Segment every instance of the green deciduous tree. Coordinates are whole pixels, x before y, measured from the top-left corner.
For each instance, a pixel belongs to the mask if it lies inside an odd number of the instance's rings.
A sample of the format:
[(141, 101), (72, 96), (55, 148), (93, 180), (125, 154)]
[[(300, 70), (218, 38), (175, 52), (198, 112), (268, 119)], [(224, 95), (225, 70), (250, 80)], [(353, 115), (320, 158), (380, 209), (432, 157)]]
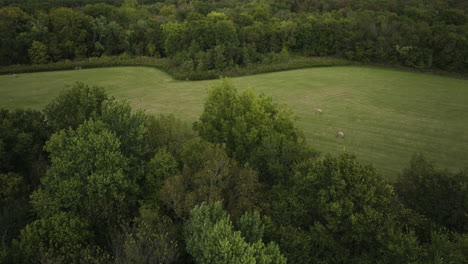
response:
[(150, 264), (154, 263), (167, 264), (174, 263), (177, 259), (179, 254), (178, 249), (178, 244), (176, 238), (176, 227), (168, 217), (160, 215), (156, 210), (143, 206), (140, 210), (140, 216), (135, 219), (132, 223), (123, 226), (122, 231), (114, 240), (113, 250), (115, 255), (115, 264), (122, 264), (133, 263)]
[(110, 21), (106, 26), (105, 36), (103, 42), (103, 44), (105, 48), (104, 54), (107, 55), (117, 55), (123, 53), (125, 50), (127, 45), (125, 42), (125, 33), (124, 29), (120, 24), (115, 21)]
[(114, 133), (110, 131), (106, 125), (100, 121), (87, 121), (76, 130), (63, 130), (53, 135), (47, 143), (45, 148), (50, 154), (52, 164), (45, 177), (41, 179), (42, 187), (32, 195), (32, 202), (35, 210), (39, 217), (45, 219), (64, 211), (73, 213), (88, 220), (97, 232), (104, 232), (116, 225), (129, 211), (136, 202), (135, 196), (137, 189), (136, 184), (132, 178), (124, 174), (128, 161), (120, 151), (120, 142)]
[(82, 83), (76, 83), (68, 90), (63, 91), (59, 96), (54, 99), (45, 107), (44, 111), (48, 122), (55, 131), (70, 127), (75, 129), (85, 121), (91, 118), (98, 118), (101, 114), (102, 103), (107, 99), (107, 95), (102, 87), (91, 87)]
[(184, 166), (183, 172), (167, 179), (164, 184), (162, 191), (162, 199), (175, 213), (178, 217), (187, 218), (191, 209), (196, 205), (205, 202), (214, 202), (222, 199), (224, 207), (235, 217), (238, 217), (246, 211), (251, 211), (258, 207), (260, 202), (260, 194), (258, 193), (260, 189), (256, 172), (251, 170), (240, 167), (237, 162), (229, 158), (221, 147), (201, 142), (194, 141), (187, 144), (182, 158)]
[(152, 115), (148, 116), (146, 125), (148, 129), (148, 143), (151, 153), (156, 153), (159, 148), (164, 148), (175, 157), (179, 160), (183, 147), (184, 143), (194, 138), (195, 134), (189, 125), (176, 118), (173, 114), (169, 115), (164, 115), (156, 116)]
[(48, 52), (47, 50), (47, 46), (44, 44), (38, 41), (33, 41), (31, 48), (28, 51), (29, 56), (32, 63), (36, 64), (40, 64), (47, 63), (49, 60)]
[(162, 147), (148, 163), (146, 167), (145, 172), (144, 195), (146, 200), (152, 201), (158, 204), (160, 197), (160, 192), (164, 182), (169, 178), (175, 176), (178, 171), (178, 164), (175, 158)]
[(146, 117), (141, 109), (133, 113), (129, 102), (112, 99), (111, 100), (102, 101), (102, 106), (101, 115), (97, 117), (106, 124), (112, 132), (114, 132), (120, 142), (120, 148), (123, 155), (130, 159), (133, 164), (140, 164), (144, 161), (146, 156), (148, 153), (148, 131), (146, 127)]
[(263, 181), (270, 184), (287, 181), (290, 174), (290, 169), (293, 164), (303, 158), (308, 149), (303, 144), (304, 139), (293, 121), (291, 111), (272, 102), (272, 99), (261, 95), (257, 95), (251, 91), (246, 91), (240, 94), (228, 80), (224, 80), (219, 84), (213, 86), (209, 93), (200, 121), (193, 126), (201, 137), (210, 142), (225, 144), (228, 155), (242, 163), (246, 164), (259, 171)]
[(166, 56), (174, 56), (178, 52), (184, 50), (185, 45), (189, 45), (191, 43), (186, 43), (186, 39), (185, 39), (187, 28), (185, 24), (175, 23), (170, 22), (162, 25), (162, 31), (165, 39), (164, 44), (164, 48)]
[(240, 231), (235, 231), (228, 215), (222, 210), (220, 201), (211, 205), (204, 203), (192, 209), (190, 218), (187, 222), (184, 227), (188, 253), (191, 254), (195, 261), (200, 264), (209, 263), (234, 263), (266, 263), (286, 263), (286, 259), (281, 254), (278, 247), (273, 242), (266, 245), (260, 240), (254, 243), (247, 243), (242, 236)]
[[(280, 226), (275, 232), (281, 233), (280, 245), (290, 249), (292, 244), (307, 251), (310, 263), (323, 261), (330, 263), (371, 263), (377, 261), (388, 264), (392, 260), (398, 260), (405, 263), (417, 260), (419, 252), (419, 245), (415, 236), (411, 233), (405, 233), (398, 221), (399, 214), (398, 205), (391, 186), (378, 177), (374, 169), (370, 166), (359, 163), (354, 156), (346, 153), (337, 157), (326, 157), (304, 163), (298, 167), (298, 173), (294, 178), (292, 190), (286, 190), (277, 194), (280, 196), (275, 197), (272, 216)], [(289, 259), (296, 261), (304, 261), (299, 250), (285, 251)], [(289, 257), (287, 253), (294, 254)]]
[(60, 58), (65, 59), (72, 59), (76, 57), (82, 57), (87, 55), (87, 49), (86, 40), (89, 34), (86, 28), (87, 19), (84, 15), (69, 8), (62, 8), (64, 7), (52, 10), (49, 15), (52, 29), (59, 41), (57, 46), (60, 48)]
[(396, 184), (396, 190), (402, 202), (408, 207), (426, 216), (437, 224), (444, 226), (450, 230), (462, 233), (468, 231), (468, 175), (466, 171), (462, 171), (455, 173), (445, 170), (441, 170), (437, 169), (421, 155), (415, 155), (412, 159), (408, 168), (403, 171)]
[(468, 260), (468, 255), (467, 251), (468, 247), (468, 237), (466, 233), (462, 235), (458, 234), (453, 235), (445, 230), (440, 230), (431, 232), (431, 236), (430, 243), (427, 243), (424, 248), (424, 253), (421, 259), (421, 263), (435, 263), (433, 264), (442, 263), (466, 263)]
[(27, 226), (21, 232), (19, 239), (19, 248), (22, 255), (21, 257), (25, 263), (39, 262), (44, 257), (58, 261), (63, 261), (69, 263), (80, 263), (82, 250), (84, 250), (92, 238), (92, 233), (88, 232), (89, 226), (88, 221), (72, 213), (61, 212), (49, 217), (37, 220)]
[(239, 218), (237, 225), (239, 230), (247, 243), (254, 243), (261, 240), (264, 234), (264, 226), (261, 220), (260, 215), (258, 211), (255, 211), (252, 213), (247, 212)]
[(24, 33), (28, 30), (29, 26), (30, 16), (19, 8), (7, 6), (0, 8), (0, 32), (2, 32), (0, 39), (0, 65), (6, 65), (16, 63), (25, 63), (27, 59), (27, 51), (28, 47), (24, 38)]

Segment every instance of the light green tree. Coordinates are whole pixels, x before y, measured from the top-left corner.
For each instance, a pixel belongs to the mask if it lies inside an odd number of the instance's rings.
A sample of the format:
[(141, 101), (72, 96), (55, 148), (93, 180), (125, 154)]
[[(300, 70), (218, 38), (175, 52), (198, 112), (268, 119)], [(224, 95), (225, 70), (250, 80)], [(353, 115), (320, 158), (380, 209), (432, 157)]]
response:
[(234, 264), (247, 263), (260, 263), (265, 264), (269, 263), (282, 264), (286, 263), (286, 259), (281, 254), (278, 247), (273, 242), (266, 245), (260, 240), (254, 243), (248, 243), (242, 236), (240, 231), (235, 231), (231, 221), (225, 211), (222, 210), (220, 201), (211, 205), (204, 203), (192, 209), (190, 218), (184, 227), (187, 250), (198, 264), (212, 263), (213, 264), (221, 264), (230, 263)]
[(294, 123), (291, 111), (272, 102), (271, 98), (255, 94), (251, 89), (239, 94), (230, 81), (225, 79), (213, 86), (205, 103), (204, 110), (199, 121), (193, 126), (201, 137), (210, 142), (215, 143), (225, 144), (228, 155), (233, 158), (259, 171), (262, 181), (272, 184), (289, 180), (292, 165), (311, 153), (304, 143), (304, 138)]
[(123, 156), (120, 150), (120, 143), (115, 134), (108, 129), (107, 125), (99, 121), (87, 121), (76, 130), (63, 130), (53, 135), (44, 148), (50, 153), (51, 166), (41, 181), (43, 186), (32, 195), (32, 202), (35, 212), (42, 218), (47, 218), (63, 211), (72, 212), (88, 220), (94, 225), (104, 230), (116, 225), (119, 221), (136, 202), (135, 197), (137, 189), (134, 181), (124, 173), (129, 161)]
[(44, 44), (38, 41), (33, 41), (31, 48), (28, 51), (29, 56), (32, 63), (37, 64), (43, 64), (48, 62), (49, 61), (49, 57), (47, 53), (47, 46)]
[(164, 182), (169, 178), (174, 176), (178, 171), (178, 164), (175, 158), (168, 152), (164, 148), (160, 148), (155, 155), (147, 164), (145, 170), (145, 177), (144, 192), (145, 200), (154, 202), (154, 203), (158, 204), (160, 200), (160, 191), (162, 187)]
[(174, 56), (178, 52), (184, 50), (186, 39), (187, 28), (186, 24), (176, 23), (171, 22), (161, 25), (164, 38), (164, 49), (167, 56)]

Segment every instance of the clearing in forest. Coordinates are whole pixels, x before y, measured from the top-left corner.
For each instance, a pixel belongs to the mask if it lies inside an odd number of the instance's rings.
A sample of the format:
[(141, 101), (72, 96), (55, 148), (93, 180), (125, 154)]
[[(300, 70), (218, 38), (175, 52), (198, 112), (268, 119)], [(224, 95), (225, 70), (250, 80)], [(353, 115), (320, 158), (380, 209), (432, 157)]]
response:
[[(442, 167), (457, 169), (468, 166), (468, 81), (460, 79), (424, 74), (374, 68), (349, 66), (345, 67), (313, 68), (233, 78), (233, 82), (239, 90), (250, 88), (272, 97), (276, 102), (288, 105), (298, 117), (298, 124), (304, 131), (309, 143), (319, 151), (336, 153), (344, 151), (355, 152), (361, 160), (372, 163), (386, 178), (393, 180), (407, 163), (414, 152), (422, 153)], [(88, 84), (104, 86), (109, 95), (129, 100), (134, 108), (141, 108), (150, 113), (173, 114), (180, 119), (191, 122), (195, 121), (201, 113), (208, 89), (213, 81), (175, 81), (168, 75), (156, 69), (140, 67), (107, 68), (9, 75), (0, 76), (0, 107), (41, 109), (66, 86), (78, 81)], [(337, 137), (337, 132), (344, 132), (345, 138)], [(318, 115), (317, 109), (322, 110)]]

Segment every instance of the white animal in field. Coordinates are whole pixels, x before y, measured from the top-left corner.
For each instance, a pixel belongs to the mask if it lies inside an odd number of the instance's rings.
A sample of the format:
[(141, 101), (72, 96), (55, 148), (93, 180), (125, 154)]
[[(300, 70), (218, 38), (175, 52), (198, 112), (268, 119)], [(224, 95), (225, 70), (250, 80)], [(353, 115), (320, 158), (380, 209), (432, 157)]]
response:
[(336, 138), (344, 138), (344, 136), (345, 136), (343, 132), (342, 133), (341, 131), (337, 133)]
[(320, 109), (316, 109), (315, 112), (315, 114), (321, 114), (324, 112)]

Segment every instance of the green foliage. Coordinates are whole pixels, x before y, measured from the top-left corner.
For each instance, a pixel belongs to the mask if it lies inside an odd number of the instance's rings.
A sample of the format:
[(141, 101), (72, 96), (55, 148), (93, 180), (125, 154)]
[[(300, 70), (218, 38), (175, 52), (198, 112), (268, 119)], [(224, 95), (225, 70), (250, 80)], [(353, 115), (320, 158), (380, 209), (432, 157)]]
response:
[(400, 47), (397, 44), (396, 49), (399, 54), (402, 61), (402, 64), (408, 66), (418, 68), (430, 68), (432, 65), (432, 56), (431, 51), (427, 49), (423, 50), (417, 47), (410, 46)]
[[(348, 1), (345, 6), (339, 1), (270, 1), (258, 3), (235, 1), (174, 1), (126, 0), (114, 1), (82, 0), (73, 2), (62, 0), (34, 3), (30, 1), (16, 2), (9, 0), (2, 0), (0, 28), (2, 33), (0, 56), (3, 65), (22, 63), (67, 60), (93, 56), (126, 54), (130, 56), (160, 56), (172, 59), (179, 72), (188, 72), (198, 79), (213, 75), (209, 71), (217, 71), (216, 76), (225, 76), (224, 71), (233, 71), (263, 57), (268, 61), (283, 49), (304, 56), (335, 56), (364, 62), (381, 63), (418, 68), (438, 68), (450, 71), (464, 72), (466, 65), (467, 50), (463, 48), (468, 44), (466, 25), (468, 20), (466, 9), (459, 1), (434, 1), (422, 4), (420, 0), (410, 1), (404, 5), (397, 0), (382, 2), (359, 0)], [(247, 52), (242, 47), (256, 47)]]
[(8, 261), (10, 257), (10, 249), (6, 246), (4, 241), (2, 239), (0, 246), (0, 262), (3, 263), (8, 263)]
[(463, 233), (468, 231), (468, 175), (466, 171), (462, 171), (455, 173), (445, 170), (438, 170), (421, 155), (415, 155), (412, 159), (408, 168), (403, 171), (395, 185), (396, 190), (402, 201), (406, 206), (426, 216), (437, 224), (448, 228), (449, 230)]
[(144, 264), (157, 263), (165, 264), (174, 263), (178, 257), (178, 244), (176, 240), (176, 229), (173, 223), (168, 217), (162, 216), (157, 211), (143, 206), (140, 210), (140, 216), (135, 219), (132, 224), (123, 226), (122, 233), (118, 235), (114, 242), (115, 263), (119, 264), (134, 263), (140, 263)]
[[(7, 199), (9, 198), (0, 200), (0, 230), (1, 234), (0, 245), (0, 251), (5, 250), (4, 254), (8, 254), (4, 258), (12, 260), (12, 257), (9, 253), (11, 245), (13, 239), (17, 238), (21, 230), (29, 223), (34, 219), (31, 215), (31, 207), (28, 200), (24, 198), (18, 199)], [(1, 263), (10, 263), (13, 261), (7, 262), (6, 260)], [(17, 193), (14, 194), (18, 195)]]
[(14, 200), (23, 197), (27, 190), (27, 186), (23, 183), (23, 178), (19, 175), (15, 173), (10, 172), (6, 174), (0, 174), (0, 200), (1, 202)]
[(187, 123), (185, 123), (178, 119), (173, 115), (161, 115), (157, 117), (151, 114), (147, 119), (148, 134), (149, 134), (148, 143), (150, 146), (150, 152), (156, 152), (160, 148), (164, 148), (173, 155), (178, 158), (179, 158), (182, 151), (183, 144), (188, 141), (195, 137), (194, 133)]
[(85, 14), (93, 17), (96, 18), (103, 16), (104, 17), (111, 18), (114, 14), (116, 11), (114, 6), (103, 3), (99, 3), (95, 4), (89, 4), (84, 6), (82, 10)]
[(163, 200), (169, 208), (173, 210), (177, 217), (184, 219), (188, 217), (190, 211), (194, 206), (204, 202), (208, 202), (212, 203), (219, 200), (223, 200), (223, 204), (233, 217), (238, 217), (246, 211), (251, 211), (258, 207), (260, 199), (258, 177), (255, 171), (243, 168), (238, 165), (236, 161), (229, 158), (221, 147), (197, 141), (187, 142), (182, 157), (184, 167), (183, 172), (167, 179), (164, 184), (161, 194)]
[(247, 212), (239, 218), (237, 225), (239, 230), (247, 243), (254, 243), (261, 240), (263, 236), (264, 232), (264, 226), (260, 218), (260, 215), (258, 211), (254, 211), (254, 213), (250, 214)]
[[(280, 226), (278, 231), (280, 238), (280, 245), (290, 249), (292, 244), (309, 251), (309, 263), (320, 261), (331, 263), (339, 263), (343, 262), (356, 263), (381, 261), (385, 260), (398, 259), (402, 262), (409, 262), (417, 259), (419, 252), (419, 246), (414, 235), (403, 231), (397, 220), (399, 213), (394, 194), (392, 188), (378, 177), (371, 166), (360, 164), (353, 155), (346, 154), (336, 157), (326, 157), (304, 163), (298, 167), (298, 173), (294, 178), (292, 190), (277, 193), (285, 195), (286, 199), (274, 198), (273, 216)], [(303, 261), (300, 251), (295, 250), (291, 251), (285, 251), (287, 258), (297, 261)]]
[(56, 131), (63, 129), (70, 128), (75, 129), (85, 121), (92, 118), (98, 118), (101, 114), (103, 101), (107, 100), (107, 96), (103, 88), (99, 87), (90, 87), (82, 83), (77, 83), (68, 90), (63, 91), (63, 92), (45, 107), (44, 112), (51, 127)]
[[(124, 59), (117, 57), (108, 57), (104, 56), (99, 58), (92, 57), (87, 60), (63, 61), (55, 63), (28, 65), (13, 65), (4, 67), (0, 67), (0, 74), (4, 74), (51, 71), (72, 70), (82, 68), (121, 67), (119, 66), (135, 66), (154, 67), (170, 73), (174, 79), (181, 80), (197, 80), (216, 79), (220, 76), (229, 76), (231, 77), (249, 75), (262, 73), (283, 71), (287, 70), (314, 67), (342, 66), (351, 64), (351, 62), (343, 59), (324, 57), (314, 57), (310, 58), (304, 57), (295, 57), (291, 58), (286, 62), (272, 63), (264, 63), (260, 62), (246, 67), (223, 70), (209, 70), (190, 72), (186, 72), (166, 59), (159, 59), (147, 57), (128, 58)], [(201, 60), (197, 67), (205, 69)], [(207, 53), (203, 53), (202, 57), (206, 57)], [(254, 62), (261, 61), (258, 57)], [(206, 60), (210, 61), (212, 57), (208, 57)]]
[(222, 209), (220, 202), (211, 206), (207, 204), (203, 204), (192, 209), (190, 218), (187, 222), (184, 228), (186, 239), (188, 253), (192, 255), (196, 263), (256, 263), (253, 254), (253, 250), (242, 238), (239, 232), (233, 230), (232, 224), (227, 215)]
[(49, 61), (49, 57), (47, 53), (47, 46), (44, 44), (38, 41), (33, 41), (31, 48), (28, 51), (31, 62), (35, 64), (41, 64), (46, 63)]
[(163, 35), (165, 36), (165, 40), (164, 45), (166, 55), (171, 56), (175, 55), (178, 51), (183, 50), (184, 44), (183, 34), (185, 33), (186, 29), (186, 28), (185, 24), (173, 23), (167, 23), (162, 25)]
[[(12, 172), (19, 173), (24, 180), (25, 184), (35, 189), (39, 182), (39, 177), (43, 175), (46, 167), (46, 155), (42, 149), (45, 142), (49, 137), (51, 132), (43, 114), (41, 112), (33, 110), (20, 110), (10, 111), (2, 109), (0, 111), (0, 173), (7, 173)], [(30, 189), (28, 186), (26, 189)]]
[(27, 40), (24, 32), (27, 32), (29, 28), (28, 24), (31, 18), (27, 13), (16, 7), (7, 6), (7, 7), (0, 7), (0, 32), (2, 32), (0, 39), (0, 65), (6, 65), (16, 63), (26, 63), (27, 59)]
[(123, 6), (129, 8), (137, 8), (138, 4), (138, 0), (124, 0)]
[(148, 172), (151, 172), (147, 176), (147, 183), (153, 188), (157, 189), (161, 187), (161, 183), (168, 178), (176, 174), (178, 165), (177, 162), (172, 155), (165, 150), (164, 149), (160, 149), (153, 158), (148, 164)]
[(23, 229), (19, 238), (19, 247), (21, 251), (23, 260), (27, 263), (40, 261), (41, 257), (52, 256), (68, 263), (80, 263), (81, 251), (88, 245), (92, 235), (88, 230), (89, 226), (89, 222), (71, 213), (61, 212), (50, 217), (37, 220), (27, 226)]
[(431, 233), (431, 243), (426, 246), (424, 256), (422, 260), (425, 263), (466, 263), (468, 260), (468, 255), (466, 250), (467, 246), (466, 237), (465, 233), (464, 241), (462, 236), (458, 235), (454, 241), (448, 232), (442, 230), (440, 231), (435, 231)]
[[(333, 254), (329, 254), (326, 261), (323, 257), (319, 260), (314, 257), (321, 254), (330, 244), (333, 240), (329, 238), (328, 239), (319, 237), (315, 237), (316, 240), (322, 239), (322, 243), (320, 248), (314, 247), (311, 242), (312, 238), (311, 234), (305, 230), (289, 225), (285, 226), (278, 226), (271, 222), (266, 223), (266, 229), (265, 236), (270, 239), (277, 242), (286, 258), (288, 259), (288, 263), (320, 263), (320, 261), (327, 262), (332, 262), (332, 258)], [(334, 257), (341, 260), (343, 257), (342, 252)], [(317, 233), (313, 234), (317, 236)]]
[(204, 203), (192, 209), (190, 218), (184, 226), (188, 253), (192, 255), (196, 263), (282, 263), (286, 263), (286, 259), (281, 254), (278, 247), (272, 243), (265, 245), (261, 240), (252, 244), (246, 242), (242, 237), (240, 232), (234, 230), (228, 215), (222, 210), (220, 201), (211, 205)]
[(39, 179), (45, 172), (47, 165), (47, 160), (46, 155), (42, 148), (44, 143), (50, 135), (50, 130), (45, 121), (44, 115), (40, 111), (26, 110), (18, 110), (12, 111), (4, 110), (0, 110), (0, 218), (1, 248), (0, 259), (2, 263), (13, 263), (14, 250), (10, 250), (12, 239), (17, 237), (21, 229), (33, 220), (31, 213), (31, 207), (29, 203), (29, 196), (39, 183)]
[[(139, 111), (133, 111), (127, 102), (107, 98), (102, 89), (79, 85), (61, 96), (48, 106), (46, 115), (56, 131), (43, 148), (49, 153), (50, 165), (37, 190), (32, 175), (43, 176), (36, 169), (46, 170), (47, 161), (42, 146), (51, 133), (45, 117), (38, 111), (0, 111), (0, 166), (0, 223), (2, 233), (0, 261), (10, 263), (31, 262), (104, 263), (172, 263), (193, 260), (198, 263), (287, 263), (284, 255), (293, 263), (463, 263), (467, 261), (466, 208), (466, 172), (454, 173), (438, 170), (419, 156), (415, 157), (395, 185), (403, 205), (399, 203), (391, 186), (382, 180), (371, 166), (362, 164), (351, 154), (318, 158), (302, 143), (300, 134), (292, 121), (290, 112), (273, 103), (271, 99), (249, 91), (239, 94), (231, 84), (225, 81), (210, 92), (202, 117), (195, 127), (201, 136), (214, 142), (210, 143), (196, 138), (183, 123), (171, 116), (150, 117)], [(73, 124), (61, 127), (52, 121), (73, 102), (77, 103)], [(257, 172), (250, 168), (256, 168), (262, 172), (270, 189), (259, 184)], [(31, 202), (36, 219), (31, 214), (27, 198), (32, 190)], [(259, 210), (269, 215), (260, 217)], [(428, 219), (437, 224), (431, 226)]]
[(155, 155), (148, 163), (145, 170), (145, 182), (144, 187), (146, 200), (152, 200), (157, 203), (160, 199), (160, 191), (164, 183), (167, 179), (176, 175), (178, 167), (178, 163), (172, 155), (163, 148), (162, 148), (157, 151)]
[(211, 89), (199, 122), (193, 126), (201, 137), (210, 142), (225, 144), (228, 155), (243, 163), (248, 164), (261, 173), (264, 181), (270, 184), (287, 181), (291, 166), (296, 162), (300, 160), (302, 155), (307, 151), (302, 143), (304, 139), (292, 120), (290, 111), (273, 103), (271, 99), (262, 95), (258, 96), (251, 91), (246, 91), (239, 95), (236, 89), (228, 80), (223, 80), (221, 83)]
[(81, 57), (85, 56), (87, 52), (86, 39), (88, 36), (88, 32), (85, 26), (87, 22), (83, 14), (74, 11), (74, 10), (67, 8), (58, 8), (50, 11), (49, 17), (53, 31), (56, 32), (56, 36), (59, 41), (60, 42), (52, 44), (57, 46), (57, 52), (54, 56), (59, 59), (65, 58), (72, 59), (76, 57)]
[(143, 112), (140, 110), (133, 114), (129, 102), (112, 99), (112, 100), (99, 101), (101, 104), (101, 115), (99, 116), (99, 110), (96, 106), (98, 118), (105, 123), (112, 132), (116, 135), (120, 142), (120, 149), (123, 155), (130, 159), (134, 163), (141, 163), (144, 159), (148, 152), (147, 139), (148, 141), (148, 132), (146, 126), (146, 117)]
[(45, 177), (41, 179), (42, 187), (32, 195), (32, 203), (37, 214), (42, 218), (48, 218), (62, 211), (72, 212), (87, 219), (98, 228), (109, 228), (116, 225), (134, 203), (136, 189), (135, 182), (124, 174), (128, 161), (122, 154), (120, 150), (120, 143), (116, 135), (108, 129), (106, 125), (100, 121), (87, 121), (76, 130), (63, 130), (53, 135), (46, 144), (45, 148), (50, 154), (52, 164)]

